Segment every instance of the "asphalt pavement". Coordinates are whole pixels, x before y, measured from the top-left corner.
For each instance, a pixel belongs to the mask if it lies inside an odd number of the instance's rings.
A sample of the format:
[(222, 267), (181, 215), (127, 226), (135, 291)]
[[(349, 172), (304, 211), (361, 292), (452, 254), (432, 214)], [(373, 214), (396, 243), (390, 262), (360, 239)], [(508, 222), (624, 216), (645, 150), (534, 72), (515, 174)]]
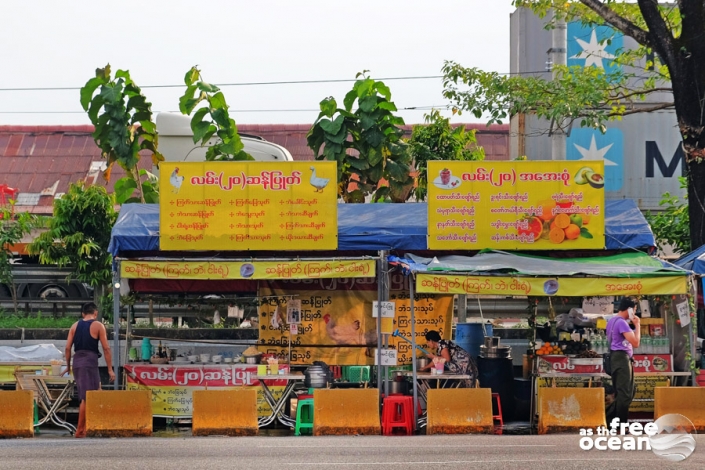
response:
[(165, 437), (106, 439), (75, 439), (61, 435), (45, 435), (30, 439), (0, 440), (0, 469), (68, 469), (130, 470), (145, 469), (165, 470), (238, 469), (256, 470), (351, 469), (472, 469), (561, 469), (638, 469), (705, 468), (705, 436), (698, 436), (696, 450), (687, 460), (677, 463), (670, 462), (648, 451), (584, 451), (580, 449), (578, 435), (520, 436), (493, 436), (475, 435), (390, 437), (374, 436), (314, 437), (262, 437), (240, 438), (216, 437)]

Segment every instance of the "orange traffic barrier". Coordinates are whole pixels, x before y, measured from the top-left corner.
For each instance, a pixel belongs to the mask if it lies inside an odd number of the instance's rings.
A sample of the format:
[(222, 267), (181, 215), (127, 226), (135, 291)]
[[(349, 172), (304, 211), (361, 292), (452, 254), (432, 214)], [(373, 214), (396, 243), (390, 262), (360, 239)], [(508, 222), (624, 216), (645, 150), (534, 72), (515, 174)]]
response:
[(491, 388), (461, 388), (459, 389), (430, 389), (427, 393), (427, 434), (456, 434), (479, 433), (492, 433), (494, 429)]
[(193, 401), (192, 432), (194, 436), (217, 435), (240, 436), (254, 436), (258, 434), (257, 390), (252, 387), (245, 389), (219, 390), (193, 390)]
[(313, 401), (314, 406), (313, 429), (313, 434), (317, 436), (324, 435), (381, 435), (381, 427), (379, 405), (379, 393), (377, 389), (315, 389)]
[(32, 391), (26, 390), (19, 390), (17, 391), (0, 391), (0, 438), (7, 438), (30, 437), (34, 437), (34, 399)]
[(656, 387), (654, 390), (654, 421), (665, 414), (679, 414), (688, 418), (699, 432), (705, 431), (705, 388), (701, 387)]
[(570, 432), (588, 428), (594, 429), (600, 426), (606, 426), (606, 421), (604, 399), (604, 388), (577, 388), (571, 387), (557, 388), (539, 387), (538, 392), (538, 409), (539, 417), (538, 428), (539, 434)]
[(132, 390), (128, 391), (88, 391), (86, 395), (86, 432), (89, 437), (121, 437), (150, 436), (152, 432), (152, 413), (151, 392), (147, 390)]

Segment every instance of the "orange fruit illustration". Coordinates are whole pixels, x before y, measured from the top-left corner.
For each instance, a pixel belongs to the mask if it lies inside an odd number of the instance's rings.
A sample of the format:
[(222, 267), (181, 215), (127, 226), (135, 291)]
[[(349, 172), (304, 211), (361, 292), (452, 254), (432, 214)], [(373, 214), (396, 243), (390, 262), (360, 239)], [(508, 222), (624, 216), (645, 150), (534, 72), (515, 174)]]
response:
[(590, 215), (586, 214), (587, 213), (582, 213), (582, 221), (583, 225), (587, 225), (590, 221)]
[(563, 242), (565, 238), (565, 233), (563, 229), (557, 227), (552, 229), (551, 229), (549, 233), (549, 238), (552, 243), (558, 244)]
[(568, 227), (571, 223), (570, 218), (567, 214), (562, 213), (555, 216), (555, 223), (558, 228), (564, 229)]
[(566, 228), (564, 229), (565, 235), (568, 240), (572, 240), (577, 239), (580, 235), (580, 227), (579, 227), (575, 224), (571, 224)]

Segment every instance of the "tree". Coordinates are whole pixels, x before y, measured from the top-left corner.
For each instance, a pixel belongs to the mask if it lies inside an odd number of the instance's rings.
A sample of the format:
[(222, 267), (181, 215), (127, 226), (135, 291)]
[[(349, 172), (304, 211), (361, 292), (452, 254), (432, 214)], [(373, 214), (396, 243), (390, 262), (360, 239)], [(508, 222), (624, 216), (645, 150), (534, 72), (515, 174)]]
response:
[[(649, 211), (645, 213), (646, 218), (653, 231), (658, 247), (663, 251), (666, 245), (670, 245), (675, 253), (680, 254), (686, 254), (690, 249), (689, 219), (687, 197), (685, 202), (678, 197), (667, 192), (663, 195), (660, 205), (665, 209), (661, 212), (657, 213), (652, 213)], [(687, 179), (683, 177), (679, 177), (680, 187), (684, 189), (687, 185)]]
[(428, 185), (427, 164), (428, 160), (440, 160), (471, 161), (484, 160), (485, 156), (484, 149), (478, 146), (474, 129), (468, 132), (464, 126), (451, 127), (450, 118), (443, 118), (438, 110), (432, 110), (430, 114), (424, 116), (426, 125), (420, 125), (414, 126), (411, 137), (408, 142), (410, 154), (413, 159), (415, 167), (418, 173), (417, 178), (417, 184), (414, 192), (417, 200), (422, 201), (426, 198)]
[[(344, 108), (339, 108), (333, 96), (320, 101), (321, 112), (307, 135), (308, 146), (313, 150), (316, 159), (336, 161), (338, 170), (338, 194), (346, 202), (363, 202), (370, 194), (375, 201), (405, 202), (413, 189), (413, 179), (410, 174), (411, 166), (411, 157), (402, 138), (404, 120), (392, 113), (398, 110), (391, 100), (391, 92), (383, 82), (367, 77), (366, 71), (358, 74), (352, 90), (347, 93), (343, 101)], [(351, 183), (356, 183), (356, 188), (351, 188)], [(358, 107), (353, 111), (356, 102)]]
[(101, 305), (101, 299), (112, 280), (112, 257), (108, 250), (112, 228), (118, 216), (114, 209), (115, 197), (107, 193), (106, 189), (100, 186), (85, 187), (83, 183), (70, 184), (69, 190), (61, 198), (54, 201), (53, 217), (49, 223), (49, 230), (41, 234), (28, 247), (31, 254), (39, 255), (39, 259), (42, 264), (55, 264), (61, 266), (69, 266), (73, 268), (72, 278), (94, 286), (94, 300), (97, 305)]
[[(129, 71), (118, 70), (112, 79), (110, 64), (103, 68), (96, 69), (96, 76), (88, 81), (80, 91), (81, 104), (95, 128), (93, 137), (107, 163), (104, 178), (109, 181), (112, 168), (116, 162), (128, 175), (117, 181), (115, 185), (116, 200), (119, 204), (135, 202), (158, 203), (158, 194), (157, 178), (145, 170), (139, 170), (140, 151), (150, 151), (154, 166), (165, 159), (158, 151), (158, 140), (156, 126), (152, 119), (151, 103), (147, 101), (141, 90), (130, 77)], [(135, 189), (138, 194), (133, 196)]]
[(45, 222), (45, 218), (28, 213), (24, 213), (15, 214), (14, 211), (0, 207), (0, 283), (4, 283), (9, 287), (13, 303), (15, 314), (19, 312), (16, 286), (14, 282), (14, 277), (12, 271), (12, 262), (14, 258), (12, 247), (21, 241), (25, 235), (29, 235), (33, 229), (42, 227)]
[(206, 155), (206, 161), (220, 160), (230, 161), (254, 160), (254, 158), (243, 150), (244, 146), (239, 135), (235, 121), (229, 116), (228, 107), (224, 96), (218, 87), (203, 81), (200, 72), (196, 67), (192, 67), (186, 74), (184, 80), (187, 88), (179, 103), (179, 108), (182, 114), (190, 115), (201, 102), (206, 102), (208, 106), (203, 106), (196, 111), (191, 121), (194, 143), (201, 141), (202, 146), (206, 145), (213, 135), (217, 135), (219, 141), (207, 148)]
[[(656, 0), (640, 0), (636, 3), (592, 0), (513, 0), (515, 6), (529, 8), (542, 17), (553, 11), (553, 19), (579, 20), (590, 25), (606, 24), (632, 38), (640, 45), (637, 49), (618, 53), (615, 62), (629, 67), (608, 73), (595, 68), (579, 68), (557, 67), (554, 80), (548, 81), (533, 77), (508, 77), (448, 62), (444, 66), (444, 94), (459, 111), (469, 111), (478, 117), (488, 112), (492, 123), (517, 113), (533, 113), (562, 127), (578, 121), (581, 125), (604, 129), (604, 122), (627, 115), (672, 107), (675, 111), (682, 139), (687, 169), (691, 247), (705, 245), (705, 165), (701, 163), (705, 157), (705, 125), (703, 121), (705, 96), (705, 11), (702, 0), (683, 0), (661, 5)], [(648, 94), (672, 92), (672, 103), (638, 106)]]

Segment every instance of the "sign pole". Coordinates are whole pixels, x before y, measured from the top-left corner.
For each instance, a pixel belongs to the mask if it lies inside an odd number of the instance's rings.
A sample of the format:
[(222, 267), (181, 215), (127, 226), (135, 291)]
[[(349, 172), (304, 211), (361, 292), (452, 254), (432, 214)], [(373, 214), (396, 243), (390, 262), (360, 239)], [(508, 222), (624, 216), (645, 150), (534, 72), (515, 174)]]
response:
[[(414, 290), (414, 275), (413, 271), (409, 277), (410, 307), (411, 312), (412, 358), (412, 370), (413, 392), (413, 404), (414, 416), (418, 407), (418, 398), (417, 375), (416, 346), (415, 321), (415, 303), (414, 299), (415, 295)], [(416, 418), (415, 423), (415, 427), (419, 426)]]
[(115, 375), (114, 389), (119, 391), (120, 383), (120, 376), (119, 372), (120, 358), (120, 327), (119, 323), (120, 317), (120, 262), (119, 259), (116, 263), (116, 270), (113, 274), (113, 312), (114, 328), (113, 332), (114, 336), (113, 355), (112, 354), (113, 364), (112, 364)]

